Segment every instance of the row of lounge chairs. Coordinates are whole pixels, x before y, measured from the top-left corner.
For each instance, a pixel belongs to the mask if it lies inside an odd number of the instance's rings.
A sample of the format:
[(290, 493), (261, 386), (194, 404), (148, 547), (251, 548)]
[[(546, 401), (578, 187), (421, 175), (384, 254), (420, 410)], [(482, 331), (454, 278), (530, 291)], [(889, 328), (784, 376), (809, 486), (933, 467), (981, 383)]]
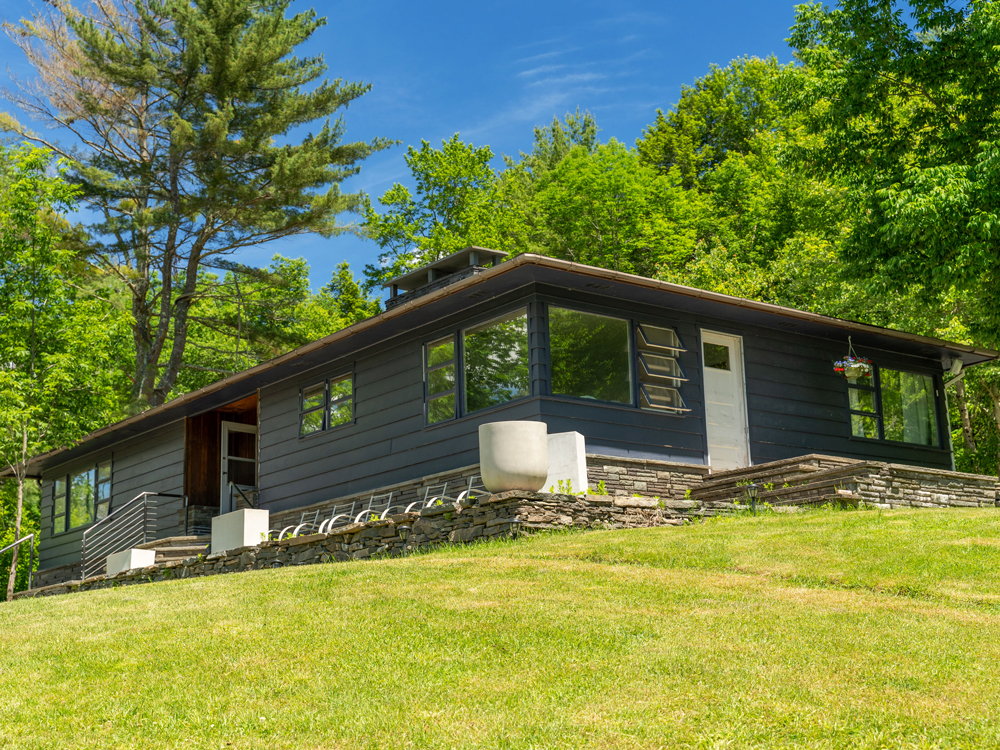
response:
[(448, 503), (459, 507), (467, 500), (471, 500), (479, 495), (490, 494), (483, 484), (480, 474), (469, 477), (461, 491), (454, 495), (449, 495), (449, 485), (455, 489), (455, 482), (427, 486), (422, 492), (422, 496), (405, 506), (393, 500), (395, 493), (374, 494), (366, 501), (362, 499), (336, 505), (332, 508), (302, 513), (298, 524), (292, 524), (280, 529), (270, 529), (267, 539), (278, 540), (294, 537), (304, 533), (328, 533), (338, 527), (364, 521), (382, 520), (395, 513), (411, 512)]

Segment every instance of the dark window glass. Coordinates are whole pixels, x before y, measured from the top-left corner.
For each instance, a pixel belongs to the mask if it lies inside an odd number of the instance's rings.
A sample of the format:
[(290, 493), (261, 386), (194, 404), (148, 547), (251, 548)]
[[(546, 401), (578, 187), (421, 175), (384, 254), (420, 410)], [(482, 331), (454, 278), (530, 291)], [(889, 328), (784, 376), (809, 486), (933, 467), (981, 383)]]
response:
[(555, 307), (549, 307), (549, 335), (552, 369), (552, 394), (619, 403), (632, 403), (630, 366), (629, 323), (625, 320)]
[(59, 533), (67, 530), (66, 522), (67, 518), (66, 514), (67, 504), (67, 482), (65, 478), (57, 478), (53, 484), (53, 533)]
[(330, 401), (330, 406), (328, 424), (330, 428), (349, 423), (354, 419), (353, 402), (353, 377), (346, 376), (335, 380), (331, 380), (329, 385)]
[(450, 365), (445, 367), (441, 367), (428, 373), (428, 393), (431, 395), (453, 390), (455, 384), (454, 371), (454, 366)]
[(684, 351), (679, 338), (674, 330), (670, 328), (655, 326), (641, 322), (638, 326), (638, 331), (641, 348), (680, 351)]
[(316, 408), (322, 407), (325, 403), (326, 395), (325, 382), (303, 389), (302, 394), (302, 402), (301, 411), (307, 411)]
[(933, 376), (873, 367), (871, 373), (861, 377), (848, 379), (848, 394), (852, 436), (932, 446), (940, 445), (937, 412), (937, 396)]
[(455, 396), (453, 392), (447, 395), (429, 402), (428, 407), (428, 422), (431, 424), (454, 418), (455, 414)]
[(932, 446), (938, 445), (938, 431), (934, 380), (929, 376), (880, 368), (879, 373), (884, 439), (888, 440)]
[(677, 389), (649, 383), (642, 383), (640, 387), (640, 396), (641, 406), (645, 408), (679, 410), (686, 408)]
[(104, 462), (98, 465), (97, 470), (96, 501), (96, 521), (106, 517), (110, 513), (111, 491), (111, 462)]
[(466, 411), (470, 412), (511, 401), (517, 398), (529, 395), (529, 370), (527, 320), (526, 312), (519, 312), (468, 330), (464, 332), (464, 357), (465, 403)]
[(353, 375), (344, 375), (303, 389), (300, 396), (301, 404), (299, 426), (300, 438), (310, 435), (352, 422), (354, 418), (353, 401)]
[(68, 523), (69, 529), (89, 524), (93, 521), (94, 499), (95, 470), (91, 469), (72, 476), (70, 483)]
[[(327, 398), (327, 384), (323, 382), (303, 388), (301, 392), (300, 421), (300, 438), (322, 431), (326, 428), (325, 417)], [(230, 435), (240, 434), (235, 432)]]
[(861, 437), (873, 439), (878, 439), (878, 426), (877, 417), (873, 415), (871, 416), (859, 414), (851, 414), (852, 434), (856, 437)]
[(300, 422), (300, 435), (305, 436), (310, 435), (323, 430), (323, 410), (316, 410), (301, 415)]
[(425, 348), (426, 405), (427, 423), (431, 424), (455, 418), (455, 390), (456, 386), (455, 337), (451, 336), (429, 344)]
[(678, 389), (686, 379), (676, 357), (685, 351), (677, 334), (673, 329), (640, 322), (637, 327), (637, 337), (640, 387), (639, 392), (639, 404), (641, 408), (668, 411), (676, 414), (688, 411)]
[(427, 364), (429, 368), (452, 362), (455, 356), (454, 347), (454, 337), (448, 338), (428, 345)]
[(723, 370), (730, 370), (730, 362), (729, 349), (727, 346), (705, 342), (703, 345), (705, 367)]

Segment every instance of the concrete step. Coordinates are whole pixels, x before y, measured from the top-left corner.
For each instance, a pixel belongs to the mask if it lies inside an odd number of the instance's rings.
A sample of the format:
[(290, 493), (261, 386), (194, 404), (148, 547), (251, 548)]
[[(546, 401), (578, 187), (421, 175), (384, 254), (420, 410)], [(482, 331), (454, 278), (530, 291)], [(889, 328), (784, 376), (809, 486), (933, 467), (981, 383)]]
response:
[(206, 544), (204, 545), (195, 545), (183, 547), (177, 546), (161, 549), (157, 548), (155, 562), (160, 563), (186, 559), (191, 557), (195, 557), (200, 554), (206, 555), (209, 553), (210, 545)]
[(762, 471), (780, 473), (782, 469), (788, 469), (794, 471), (806, 466), (816, 467), (817, 471), (860, 462), (856, 459), (820, 454), (809, 454), (802, 456), (769, 462), (741, 468), (714, 472), (707, 477), (705, 481), (715, 483), (729, 481), (737, 482), (753, 475), (759, 475)]
[(136, 548), (143, 549), (155, 549), (159, 550), (174, 547), (188, 547), (198, 545), (205, 545), (209, 544), (211, 540), (210, 536), (182, 536), (168, 537), (137, 545)]

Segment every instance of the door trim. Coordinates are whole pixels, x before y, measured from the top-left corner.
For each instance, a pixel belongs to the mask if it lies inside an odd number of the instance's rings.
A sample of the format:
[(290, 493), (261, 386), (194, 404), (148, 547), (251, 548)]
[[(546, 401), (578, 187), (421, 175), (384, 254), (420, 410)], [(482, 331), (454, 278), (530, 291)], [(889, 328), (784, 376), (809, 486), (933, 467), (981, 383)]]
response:
[[(228, 432), (252, 433), (256, 436), (253, 462), (255, 466), (255, 487), (259, 481), (259, 430), (257, 425), (239, 423), (222, 420), (220, 424), (220, 508), (224, 513), (228, 499), (227, 462)], [(251, 460), (249, 459), (236, 459), (240, 460)]]
[(749, 432), (749, 413), (747, 399), (747, 387), (744, 362), (745, 356), (744, 340), (742, 335), (707, 329), (699, 329), (701, 348), (699, 352), (702, 368), (702, 392), (705, 415), (705, 438), (706, 456), (711, 469), (711, 457), (708, 437), (707, 402), (705, 391), (705, 374), (704, 353), (705, 335), (714, 336), (737, 341), (739, 345), (739, 357), (738, 370), (734, 370), (738, 376), (742, 398), (737, 398), (738, 404), (742, 411), (744, 431), (743, 436), (747, 459), (747, 466), (754, 466), (752, 457)]

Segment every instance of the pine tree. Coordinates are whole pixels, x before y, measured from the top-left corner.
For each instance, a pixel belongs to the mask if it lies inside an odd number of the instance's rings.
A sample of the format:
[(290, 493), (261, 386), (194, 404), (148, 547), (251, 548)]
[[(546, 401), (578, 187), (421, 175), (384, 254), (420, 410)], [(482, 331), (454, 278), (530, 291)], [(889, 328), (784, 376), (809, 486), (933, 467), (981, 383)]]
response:
[[(330, 118), (370, 89), (367, 84), (325, 80), (323, 56), (295, 57), (293, 51), (326, 23), (312, 11), (286, 16), (290, 0), (137, 0), (133, 3), (97, 0), (81, 11), (66, 0), (52, 0), (43, 14), (4, 28), (38, 71), (38, 81), (5, 94), (33, 119), (55, 127), (69, 138), (63, 143), (34, 132), (8, 115), (0, 117), (0, 125), (65, 157), (94, 218), (88, 228), (95, 260), (118, 275), (131, 293), (135, 363), (132, 398), (134, 406), (157, 405), (168, 399), (183, 361), (191, 310), (211, 291), (198, 281), (203, 270), (225, 266), (224, 256), (267, 241), (314, 231), (328, 237), (346, 229), (335, 218), (360, 206), (361, 195), (341, 193), (339, 183), (359, 171), (360, 162), (389, 141), (342, 143), (344, 121)], [(319, 120), (318, 131), (301, 138), (297, 131)]]

